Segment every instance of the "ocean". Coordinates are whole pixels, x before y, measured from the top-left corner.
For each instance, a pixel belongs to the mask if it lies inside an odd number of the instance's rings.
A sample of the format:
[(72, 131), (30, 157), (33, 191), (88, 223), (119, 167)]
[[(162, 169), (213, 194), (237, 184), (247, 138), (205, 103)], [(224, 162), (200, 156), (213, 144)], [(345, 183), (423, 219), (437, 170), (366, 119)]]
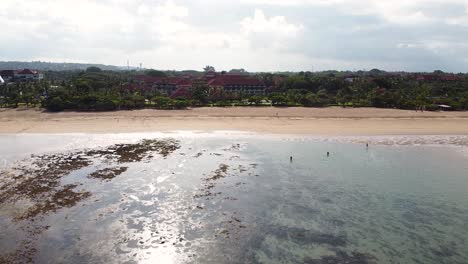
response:
[(468, 136), (313, 137), (284, 135), (266, 135), (224, 131), (212, 133), (190, 132), (122, 134), (64, 134), (58, 135), (24, 134), (0, 136), (0, 263), (30, 262), (39, 263), (426, 263), (468, 263), (468, 157), (467, 152)]

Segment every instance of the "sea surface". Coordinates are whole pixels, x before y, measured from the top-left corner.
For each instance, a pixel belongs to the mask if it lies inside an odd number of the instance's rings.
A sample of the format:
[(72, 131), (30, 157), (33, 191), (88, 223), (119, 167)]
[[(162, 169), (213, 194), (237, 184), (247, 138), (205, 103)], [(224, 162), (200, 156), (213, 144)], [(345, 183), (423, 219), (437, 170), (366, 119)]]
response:
[[(468, 161), (466, 136), (386, 137), (314, 137), (279, 135), (264, 135), (224, 131), (213, 133), (190, 132), (121, 134), (0, 135), (0, 259), (0, 263), (28, 262), (41, 263), (409, 263), (468, 263)], [(33, 162), (41, 159), (53, 164), (40, 163), (42, 177), (47, 177), (47, 170), (58, 179), (46, 192), (31, 193), (10, 187), (36, 175), (39, 170), (28, 170)], [(139, 152), (133, 146), (144, 140), (167, 140), (175, 148), (165, 151), (145, 152), (133, 159), (115, 154), (82, 151), (116, 149), (116, 143), (130, 152)], [(91, 161), (77, 166), (61, 166), (59, 172), (51, 171), (67, 157), (76, 160), (81, 155)], [(102, 172), (107, 168), (119, 168), (118, 174), (108, 178), (92, 178), (93, 172)], [(75, 192), (59, 192), (67, 186)], [(31, 183), (45, 185), (44, 180)], [(21, 188), (38, 188), (23, 184)]]

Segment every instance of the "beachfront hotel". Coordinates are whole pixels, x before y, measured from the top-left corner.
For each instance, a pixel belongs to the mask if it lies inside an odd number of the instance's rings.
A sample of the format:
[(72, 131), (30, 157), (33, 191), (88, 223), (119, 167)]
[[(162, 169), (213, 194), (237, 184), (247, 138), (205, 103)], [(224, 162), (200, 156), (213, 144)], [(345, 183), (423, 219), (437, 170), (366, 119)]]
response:
[(164, 95), (173, 97), (180, 94), (196, 85), (207, 85), (211, 90), (218, 91), (222, 90), (226, 93), (235, 95), (242, 94), (253, 96), (254, 95), (264, 95), (266, 88), (265, 84), (257, 78), (249, 75), (233, 74), (225, 73), (227, 74), (217, 73), (213, 71), (209, 71), (199, 78), (195, 78), (189, 75), (185, 75), (176, 77), (154, 77), (143, 75), (136, 76), (137, 84), (129, 84), (125, 87), (130, 90), (151, 91), (157, 91)]

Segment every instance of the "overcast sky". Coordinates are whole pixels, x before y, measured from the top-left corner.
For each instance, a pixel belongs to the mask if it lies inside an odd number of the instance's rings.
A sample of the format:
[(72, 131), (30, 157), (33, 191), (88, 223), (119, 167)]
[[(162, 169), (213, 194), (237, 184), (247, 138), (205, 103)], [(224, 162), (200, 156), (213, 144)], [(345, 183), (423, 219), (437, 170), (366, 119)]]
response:
[(79, 62), (126, 65), (127, 59), (136, 67), (141, 61), (144, 67), (162, 69), (200, 69), (206, 65), (213, 65), (218, 70), (228, 70), (232, 68), (244, 68), (249, 71), (316, 70), (334, 69), (341, 70), (353, 70), (377, 68), (386, 70), (431, 71), (438, 69), (455, 72), (468, 72), (468, 0), (236, 0), (35, 0), (0, 0), (0, 60)]

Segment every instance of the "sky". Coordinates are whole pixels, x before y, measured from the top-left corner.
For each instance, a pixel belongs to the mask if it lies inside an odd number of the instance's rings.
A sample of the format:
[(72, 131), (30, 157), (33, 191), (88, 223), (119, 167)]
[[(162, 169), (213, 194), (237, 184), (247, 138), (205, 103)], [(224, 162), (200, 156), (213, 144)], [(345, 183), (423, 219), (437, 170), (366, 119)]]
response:
[(236, 0), (9, 0), (0, 0), (0, 60), (100, 63), (115, 65), (126, 65), (128, 60), (130, 65), (165, 70), (200, 70), (207, 65), (213, 65), (218, 71), (243, 68), (249, 71), (309, 71), (332, 70), (369, 70), (375, 68), (391, 71), (427, 71), (468, 72), (468, 0)]

